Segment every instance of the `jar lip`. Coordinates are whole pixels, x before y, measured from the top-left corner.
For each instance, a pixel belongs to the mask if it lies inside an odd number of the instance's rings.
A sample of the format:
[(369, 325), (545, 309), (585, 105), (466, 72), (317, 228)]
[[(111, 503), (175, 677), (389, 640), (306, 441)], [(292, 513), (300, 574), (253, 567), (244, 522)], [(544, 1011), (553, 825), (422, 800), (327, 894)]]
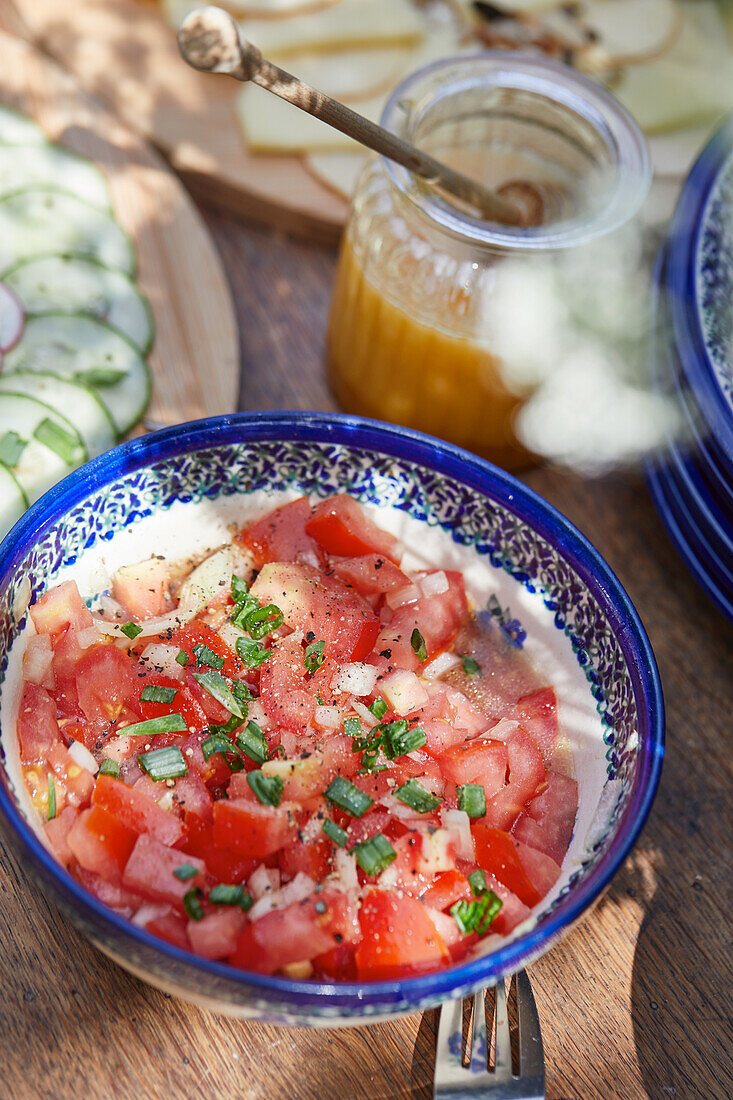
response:
[(574, 113), (591, 125), (611, 153), (616, 175), (609, 186), (607, 200), (595, 214), (566, 220), (553, 225), (525, 229), (491, 223), (464, 213), (436, 194), (423, 191), (417, 194), (411, 186), (413, 176), (408, 169), (386, 158), (382, 158), (393, 183), (424, 214), (449, 232), (470, 242), (519, 252), (561, 249), (578, 245), (617, 229), (637, 213), (648, 193), (652, 177), (652, 169), (646, 141), (638, 124), (616, 98), (596, 82), (558, 62), (531, 54), (488, 49), (476, 53), (455, 55), (432, 63), (411, 74), (393, 91), (382, 112), (381, 125), (406, 138), (406, 124), (410, 116), (403, 104), (426, 79), (441, 71), (454, 69), (464, 88), (482, 78), (491, 77), (491, 87), (535, 93)]

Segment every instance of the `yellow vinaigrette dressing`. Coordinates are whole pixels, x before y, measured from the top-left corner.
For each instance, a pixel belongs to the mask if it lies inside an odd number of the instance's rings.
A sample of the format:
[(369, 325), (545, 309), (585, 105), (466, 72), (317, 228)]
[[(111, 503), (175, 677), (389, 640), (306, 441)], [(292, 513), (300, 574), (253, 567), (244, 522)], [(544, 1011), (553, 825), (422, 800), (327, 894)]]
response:
[(409, 77), (388, 103), (382, 122), (388, 128), (492, 188), (514, 180), (534, 183), (549, 198), (543, 223), (530, 230), (484, 222), (418, 182), (403, 167), (378, 159), (370, 164), (359, 179), (341, 249), (327, 337), (328, 375), (334, 394), (347, 412), (398, 423), (448, 440), (512, 470), (528, 465), (534, 457), (517, 433), (517, 417), (533, 390), (531, 371), (507, 370), (499, 346), (497, 312), (510, 287), (511, 325), (524, 327), (524, 346), (532, 340), (535, 317), (523, 301), (520, 264), (537, 264), (619, 226), (639, 207), (628, 181), (644, 177), (645, 149), (624, 148), (626, 120), (607, 93), (545, 59), (518, 56), (511, 60), (488, 51), (485, 55), (445, 60)]

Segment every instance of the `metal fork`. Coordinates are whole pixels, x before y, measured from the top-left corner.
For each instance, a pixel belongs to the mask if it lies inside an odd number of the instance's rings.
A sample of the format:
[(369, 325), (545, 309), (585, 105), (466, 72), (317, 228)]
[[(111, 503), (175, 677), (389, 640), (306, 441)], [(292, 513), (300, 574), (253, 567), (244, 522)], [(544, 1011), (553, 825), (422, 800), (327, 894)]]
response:
[(540, 1023), (528, 976), (524, 970), (516, 975), (519, 1043), (519, 1076), (513, 1075), (511, 1041), (504, 980), (500, 979), (496, 986), (494, 1069), (489, 1072), (485, 1001), (486, 989), (481, 990), (474, 995), (470, 1061), (466, 1067), (463, 1063), (463, 1000), (446, 1003), (442, 1008), (438, 1033), (433, 1100), (477, 1100), (481, 1096), (495, 1100), (545, 1100), (545, 1080), (544, 1057)]

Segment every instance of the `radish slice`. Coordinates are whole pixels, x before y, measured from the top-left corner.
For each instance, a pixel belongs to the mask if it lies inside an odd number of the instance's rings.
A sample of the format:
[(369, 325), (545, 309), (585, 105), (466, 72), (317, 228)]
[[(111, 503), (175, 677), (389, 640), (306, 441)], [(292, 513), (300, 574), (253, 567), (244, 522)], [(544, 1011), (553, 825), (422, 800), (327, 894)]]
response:
[(19, 341), (23, 332), (25, 324), (25, 316), (22, 304), (13, 291), (5, 283), (0, 283), (0, 351), (4, 353), (13, 348)]

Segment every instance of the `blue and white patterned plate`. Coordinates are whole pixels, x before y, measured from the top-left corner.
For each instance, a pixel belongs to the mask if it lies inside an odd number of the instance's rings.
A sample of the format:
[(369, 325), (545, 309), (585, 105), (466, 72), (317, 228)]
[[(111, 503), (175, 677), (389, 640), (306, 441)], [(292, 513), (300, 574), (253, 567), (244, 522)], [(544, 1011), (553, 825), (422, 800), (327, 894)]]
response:
[[(425, 1008), (467, 993), (525, 965), (550, 947), (598, 898), (631, 849), (649, 811), (659, 778), (663, 751), (663, 702), (654, 658), (642, 626), (623, 588), (596, 551), (561, 515), (514, 478), (459, 449), (414, 432), (344, 416), (279, 413), (221, 417), (169, 429), (126, 444), (93, 461), (55, 487), (22, 518), (0, 548), (0, 824), (8, 840), (74, 922), (99, 947), (143, 979), (216, 1010), (284, 1023), (335, 1025), (371, 1021)], [(507, 610), (509, 633), (557, 688), (561, 721), (573, 751), (580, 792), (579, 816), (559, 882), (531, 919), (506, 938), (488, 937), (480, 954), (458, 966), (419, 978), (369, 984), (329, 984), (255, 975), (201, 959), (153, 937), (94, 900), (55, 860), (43, 842), (40, 825), (25, 795), (18, 762), (16, 722), (28, 603), (52, 583), (74, 576), (85, 596), (94, 595), (118, 566), (156, 552), (183, 558), (223, 544), (235, 526), (285, 496), (306, 492), (315, 498), (345, 490), (379, 512), (380, 522), (405, 538), (412, 559), (463, 569), (474, 601)]]

